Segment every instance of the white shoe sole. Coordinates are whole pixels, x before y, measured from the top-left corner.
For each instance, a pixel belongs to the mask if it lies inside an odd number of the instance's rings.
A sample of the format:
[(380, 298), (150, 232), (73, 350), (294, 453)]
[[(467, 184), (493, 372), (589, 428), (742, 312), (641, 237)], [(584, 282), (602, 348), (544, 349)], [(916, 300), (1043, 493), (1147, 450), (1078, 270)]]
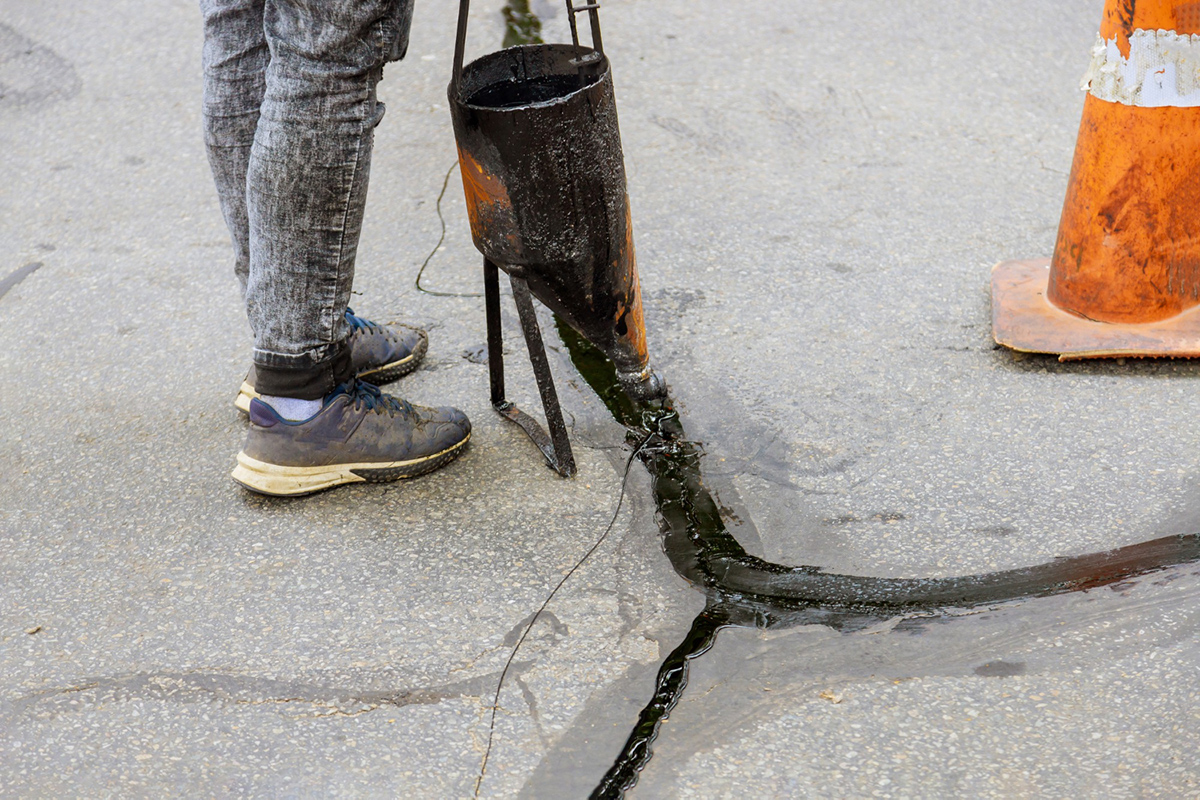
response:
[(241, 453), (237, 456), (238, 463), (231, 475), (234, 481), (252, 491), (266, 495), (287, 497), (304, 495), (341, 485), (360, 482), (386, 482), (415, 477), (432, 471), (448, 463), (459, 455), (470, 439), (469, 433), (463, 440), (441, 452), (417, 459), (388, 462), (369, 462), (310, 467), (290, 467), (263, 462)]
[(251, 400), (261, 397), (248, 382), (243, 381), (236, 398), (234, 404), (237, 409), (245, 414), (249, 414), (249, 408)]

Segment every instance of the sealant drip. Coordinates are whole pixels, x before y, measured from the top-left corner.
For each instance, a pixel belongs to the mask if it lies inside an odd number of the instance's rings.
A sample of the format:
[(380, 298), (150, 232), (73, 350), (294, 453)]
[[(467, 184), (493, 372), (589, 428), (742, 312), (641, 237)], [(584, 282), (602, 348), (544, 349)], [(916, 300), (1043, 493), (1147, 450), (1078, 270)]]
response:
[(706, 653), (714, 644), (718, 631), (729, 624), (720, 606), (706, 608), (696, 619), (686, 637), (665, 659), (658, 673), (655, 692), (651, 700), (641, 713), (620, 755), (590, 796), (595, 800), (608, 800), (621, 797), (636, 784), (638, 775), (652, 756), (651, 745), (657, 737), (659, 729), (681, 697), (687, 685), (690, 661)]

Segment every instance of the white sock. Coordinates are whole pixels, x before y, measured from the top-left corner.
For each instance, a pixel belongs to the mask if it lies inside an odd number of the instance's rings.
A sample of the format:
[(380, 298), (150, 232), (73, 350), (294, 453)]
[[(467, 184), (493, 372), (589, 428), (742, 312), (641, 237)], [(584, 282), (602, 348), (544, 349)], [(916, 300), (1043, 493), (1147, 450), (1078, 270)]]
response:
[(323, 400), (308, 400), (295, 398), (263, 395), (259, 398), (269, 405), (286, 420), (295, 421), (303, 421), (312, 417), (320, 411), (323, 405)]

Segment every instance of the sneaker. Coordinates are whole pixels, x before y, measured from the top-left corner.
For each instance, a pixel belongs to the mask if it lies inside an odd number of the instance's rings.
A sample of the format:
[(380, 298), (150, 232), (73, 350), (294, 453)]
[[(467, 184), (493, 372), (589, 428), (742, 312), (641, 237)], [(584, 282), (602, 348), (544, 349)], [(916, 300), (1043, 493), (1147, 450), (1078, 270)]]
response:
[(465, 414), (455, 408), (424, 408), (383, 393), (376, 386), (360, 381), (352, 381), (339, 387), (325, 399), (322, 409), (310, 419), (298, 422), (286, 420), (260, 399), (251, 400), (249, 413), (252, 424), (232, 476), (235, 481), (254, 492), (278, 496), (302, 495), (353, 482), (384, 482), (417, 476), (435, 470), (460, 455), (470, 438), (471, 425)]
[[(415, 370), (425, 355), (428, 347), (428, 339), (425, 332), (415, 327), (399, 324), (385, 326), (357, 316), (348, 308), (346, 318), (352, 329), (350, 340), (351, 358), (356, 377), (378, 386), (392, 382)], [(235, 407), (248, 414), (251, 401), (261, 395), (255, 390), (255, 371), (252, 365), (235, 399)]]

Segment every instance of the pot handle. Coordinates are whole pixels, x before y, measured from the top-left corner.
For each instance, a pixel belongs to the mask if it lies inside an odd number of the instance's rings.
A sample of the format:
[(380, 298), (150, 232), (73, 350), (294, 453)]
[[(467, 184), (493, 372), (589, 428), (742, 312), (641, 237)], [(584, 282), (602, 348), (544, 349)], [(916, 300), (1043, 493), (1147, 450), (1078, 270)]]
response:
[(457, 99), (463, 66), (469, 7), (469, 0), (460, 0), (459, 15), (457, 25), (454, 64), (451, 85), (453, 89), (452, 95)]
[(601, 4), (596, 0), (591, 0), (579, 6), (574, 5), (573, 0), (565, 0), (567, 8), (573, 43), (576, 47), (580, 45), (575, 15), (583, 11), (588, 11), (590, 25), (593, 50), (603, 55), (603, 48), (598, 11)]
[[(586, 10), (589, 16), (592, 48), (596, 53), (603, 54), (603, 46), (598, 11), (601, 4), (596, 0), (585, 0), (584, 4), (576, 6), (572, 0), (565, 0), (568, 14), (573, 43), (576, 47), (580, 46), (578, 31), (575, 16)], [(460, 0), (459, 14), (457, 27), (452, 84), (454, 97), (457, 97), (463, 66), (470, 0)]]

